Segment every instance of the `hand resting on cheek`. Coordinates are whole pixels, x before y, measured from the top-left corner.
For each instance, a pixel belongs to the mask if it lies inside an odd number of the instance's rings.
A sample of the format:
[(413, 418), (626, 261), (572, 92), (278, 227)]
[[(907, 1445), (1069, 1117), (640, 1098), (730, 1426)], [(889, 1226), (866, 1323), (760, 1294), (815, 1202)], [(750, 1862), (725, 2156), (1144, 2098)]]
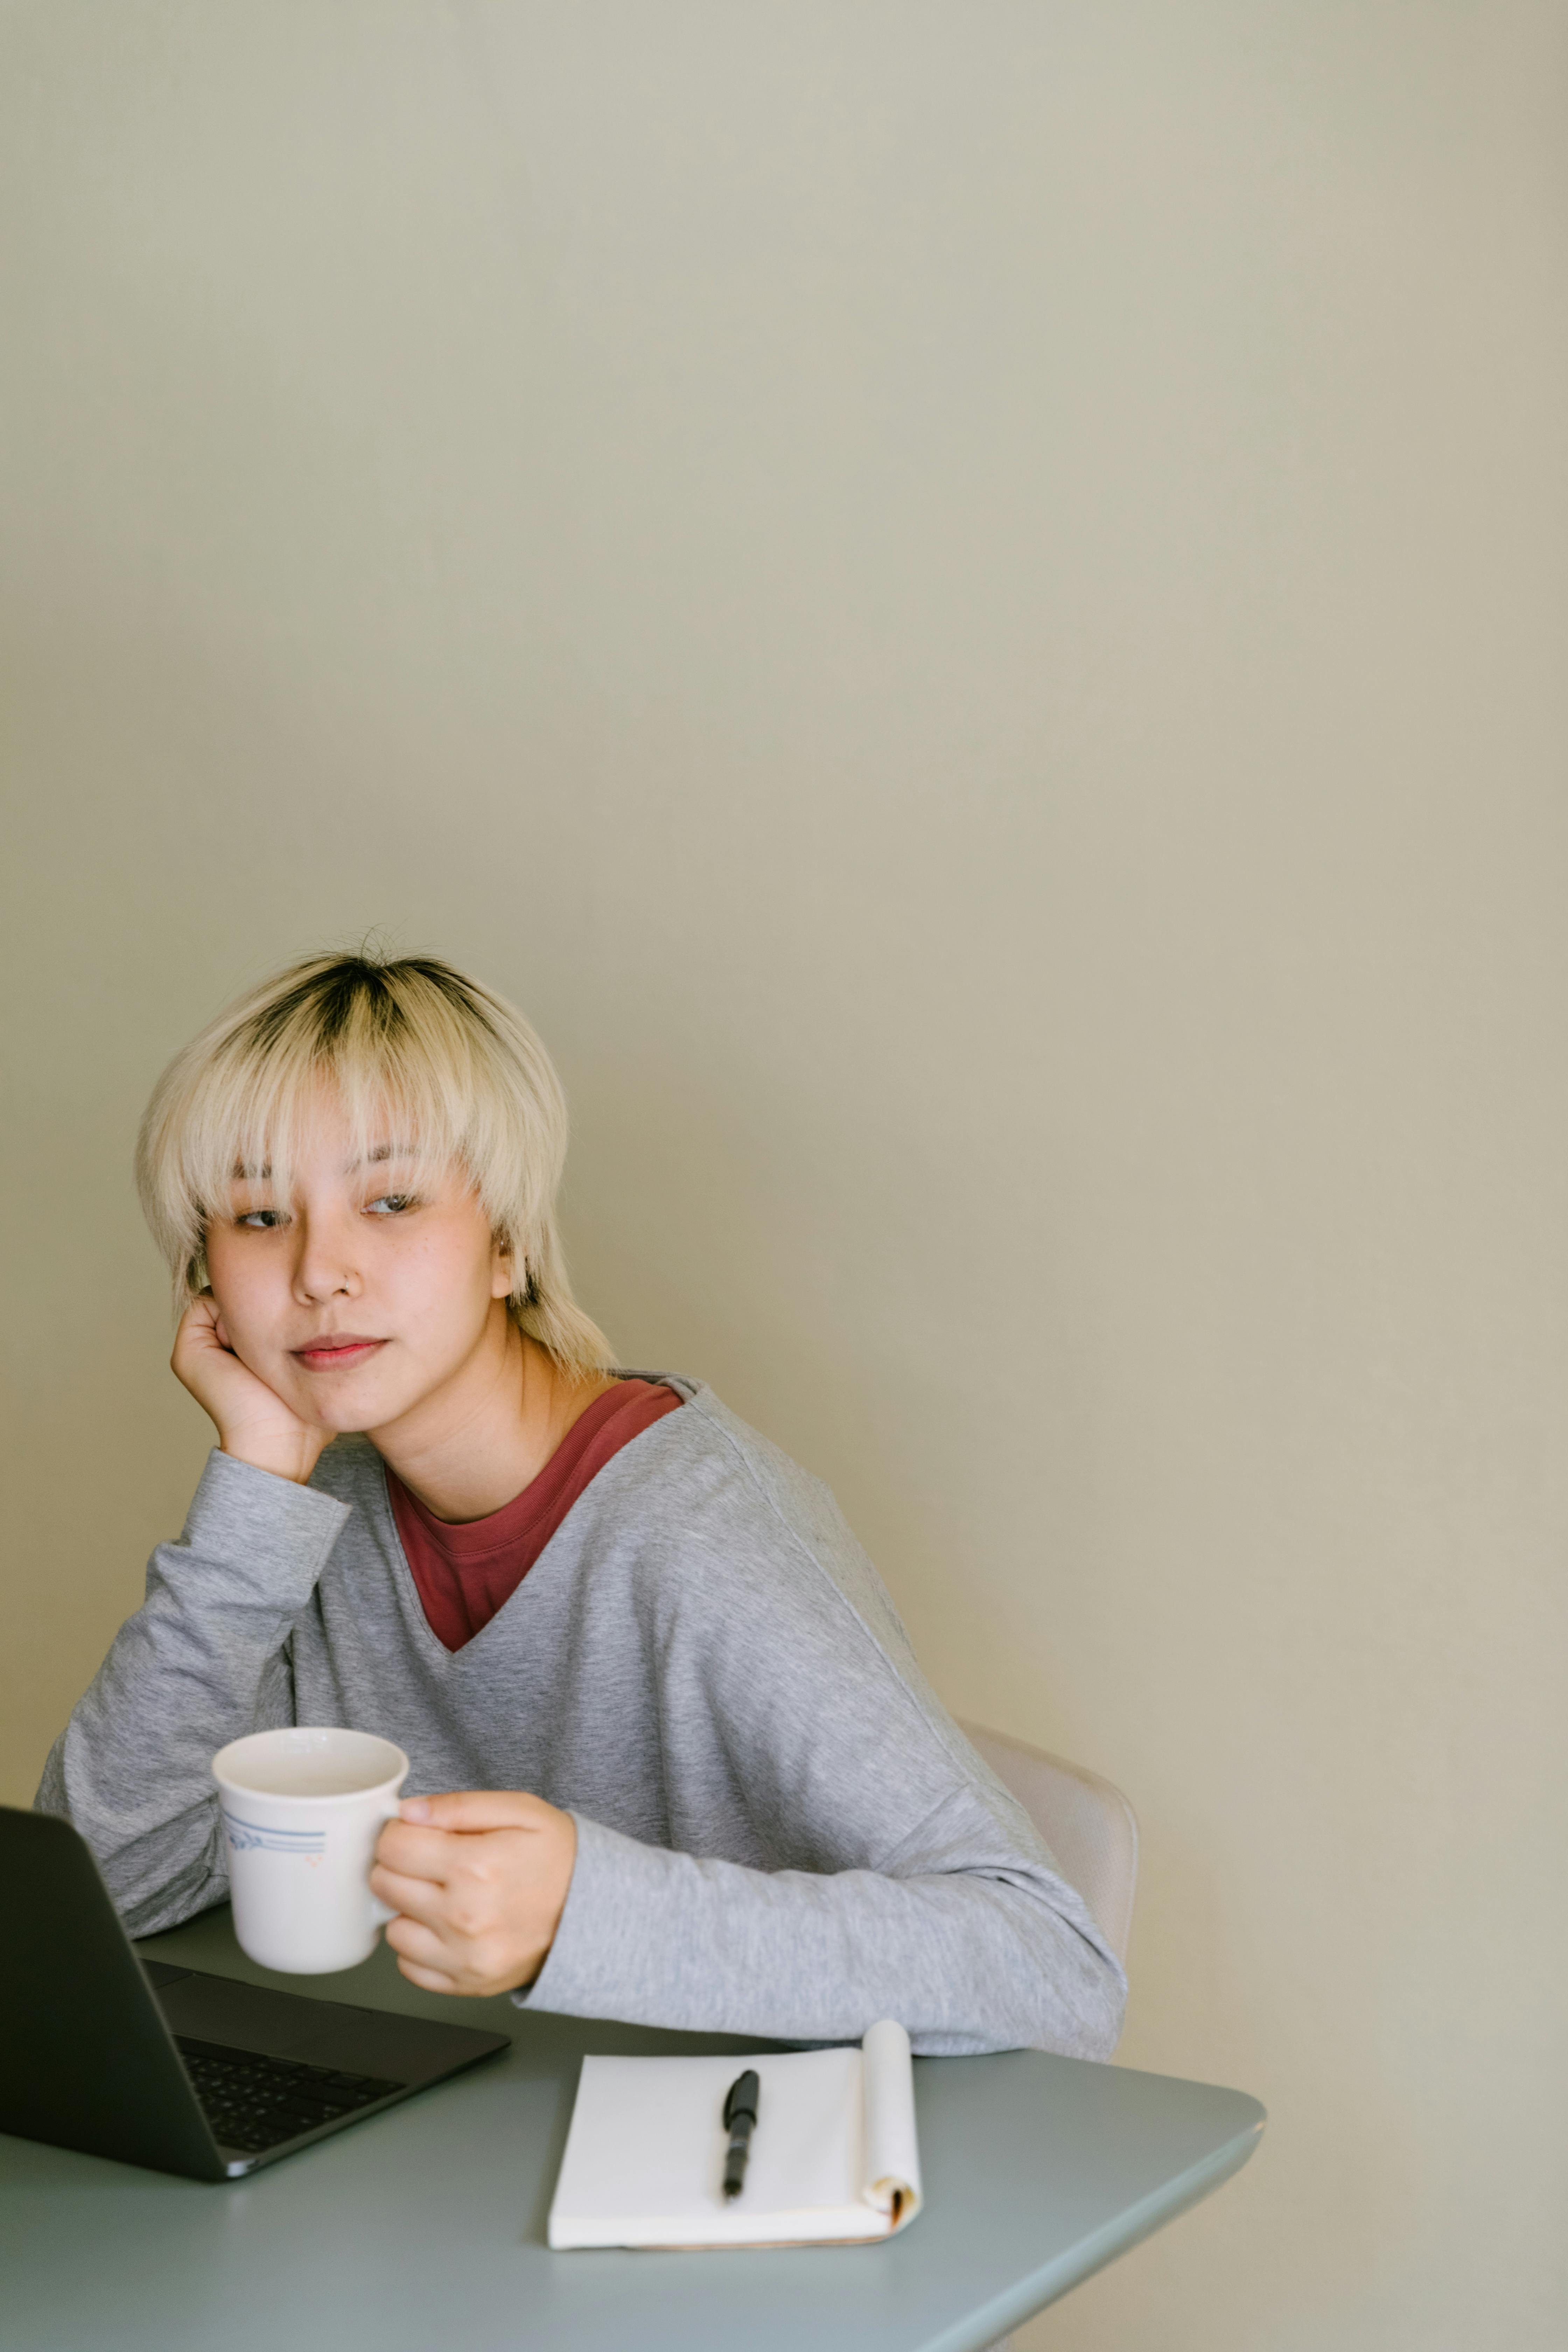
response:
[(180, 1320), (171, 1361), (174, 1373), (214, 1421), (222, 1452), (299, 1484), (306, 1483), (332, 1432), (306, 1422), (235, 1354), (216, 1298), (209, 1289), (193, 1301)]
[(380, 1837), (370, 1884), (376, 1896), (399, 1912), (384, 1931), (405, 1977), (426, 1990), (491, 1997), (531, 1983), (542, 1966), (559, 1927), (576, 1858), (576, 1830), (573, 1816), (528, 1793), (511, 1791), (468, 1791), (406, 1801)]

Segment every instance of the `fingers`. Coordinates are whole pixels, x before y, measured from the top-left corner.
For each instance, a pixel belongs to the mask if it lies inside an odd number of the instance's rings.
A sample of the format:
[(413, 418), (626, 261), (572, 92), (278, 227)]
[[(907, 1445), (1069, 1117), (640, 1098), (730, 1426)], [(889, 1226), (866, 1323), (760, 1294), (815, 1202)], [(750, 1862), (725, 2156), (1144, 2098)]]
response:
[(449, 1833), (438, 1829), (420, 1829), (403, 1820), (393, 1820), (384, 1826), (376, 1844), (375, 1856), (379, 1867), (410, 1880), (423, 1880), (437, 1885), (445, 1884), (461, 1862), (461, 1849), (456, 1849)]
[(392, 1821), (385, 1825), (377, 1843), (370, 1881), (374, 1893), (398, 1910), (468, 1934), (473, 1924), (535, 1888), (548, 1858), (546, 1839), (520, 1834), (515, 1828), (465, 1835)]
[(384, 1927), (385, 1941), (401, 1958), (429, 1971), (453, 1977), (455, 1973), (454, 1958), (430, 1926), (401, 1915)]
[(383, 1902), (402, 1915), (433, 1927), (445, 1923), (449, 1908), (449, 1899), (441, 1883), (405, 1874), (379, 1864), (370, 1872), (371, 1891)]
[(504, 1828), (541, 1829), (555, 1811), (542, 1800), (526, 1792), (470, 1790), (405, 1800), (400, 1807), (400, 1819), (406, 1823), (426, 1823), (442, 1832), (476, 1832)]
[(224, 1346), (219, 1335), (219, 1315), (216, 1300), (209, 1291), (194, 1299), (182, 1317), (176, 1331), (174, 1352), (177, 1359), (182, 1353), (195, 1354)]
[(464, 1970), (429, 1928), (405, 1916), (400, 1916), (385, 1927), (385, 1940), (397, 1956), (399, 1970), (410, 1981), (426, 1990), (451, 1996), (471, 1991), (472, 1988)]
[(513, 1964), (513, 1956), (501, 1940), (475, 1942), (466, 1937), (453, 1938), (420, 1920), (402, 1915), (386, 1925), (386, 1941), (398, 1955), (401, 1972), (426, 1989), (454, 1994), (482, 1997), (504, 1991), (523, 1979)]
[(398, 1963), (399, 1971), (410, 1981), (422, 1989), (447, 1995), (458, 1995), (464, 1989), (450, 1977), (441, 1971), (423, 1967), (400, 1957)]

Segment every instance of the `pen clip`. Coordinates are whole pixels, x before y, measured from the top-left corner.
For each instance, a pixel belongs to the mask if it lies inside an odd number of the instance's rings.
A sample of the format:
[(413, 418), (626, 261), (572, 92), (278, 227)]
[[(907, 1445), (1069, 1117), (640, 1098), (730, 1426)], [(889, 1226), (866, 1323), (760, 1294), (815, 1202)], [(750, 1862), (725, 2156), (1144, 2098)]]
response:
[(760, 2079), (755, 2070), (748, 2069), (740, 2075), (731, 2087), (725, 2100), (722, 2119), (725, 2130), (732, 2130), (738, 2117), (744, 2115), (754, 2126), (758, 2110), (760, 2092)]

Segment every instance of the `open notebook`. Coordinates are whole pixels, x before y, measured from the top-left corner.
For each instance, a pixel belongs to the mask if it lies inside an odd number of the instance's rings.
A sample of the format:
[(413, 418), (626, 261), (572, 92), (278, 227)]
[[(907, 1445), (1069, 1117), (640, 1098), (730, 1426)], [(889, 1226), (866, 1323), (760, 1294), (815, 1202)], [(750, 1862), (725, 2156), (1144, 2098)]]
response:
[[(585, 2057), (549, 2223), (549, 2244), (555, 2249), (615, 2246), (689, 2248), (879, 2240), (908, 2225), (921, 2199), (910, 2042), (902, 2025), (885, 2021), (869, 2029), (861, 2046), (742, 2057)], [(758, 2115), (742, 2192), (731, 2201), (721, 2193), (727, 2137), (722, 2119), (726, 2093), (747, 2066), (761, 2078)]]

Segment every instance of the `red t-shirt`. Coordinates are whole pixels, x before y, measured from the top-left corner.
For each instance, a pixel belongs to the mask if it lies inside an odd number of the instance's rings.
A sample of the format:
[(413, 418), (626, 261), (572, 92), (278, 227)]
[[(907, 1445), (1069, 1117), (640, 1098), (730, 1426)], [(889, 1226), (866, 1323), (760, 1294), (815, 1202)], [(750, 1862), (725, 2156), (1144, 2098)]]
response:
[(456, 1652), (484, 1627), (511, 1596), (590, 1481), (623, 1446), (684, 1402), (677, 1391), (663, 1384), (633, 1378), (620, 1381), (582, 1412), (546, 1465), (524, 1489), (499, 1510), (475, 1522), (449, 1523), (440, 1520), (409, 1492), (388, 1465), (385, 1478), (396, 1525), (427, 1622), (447, 1650)]

